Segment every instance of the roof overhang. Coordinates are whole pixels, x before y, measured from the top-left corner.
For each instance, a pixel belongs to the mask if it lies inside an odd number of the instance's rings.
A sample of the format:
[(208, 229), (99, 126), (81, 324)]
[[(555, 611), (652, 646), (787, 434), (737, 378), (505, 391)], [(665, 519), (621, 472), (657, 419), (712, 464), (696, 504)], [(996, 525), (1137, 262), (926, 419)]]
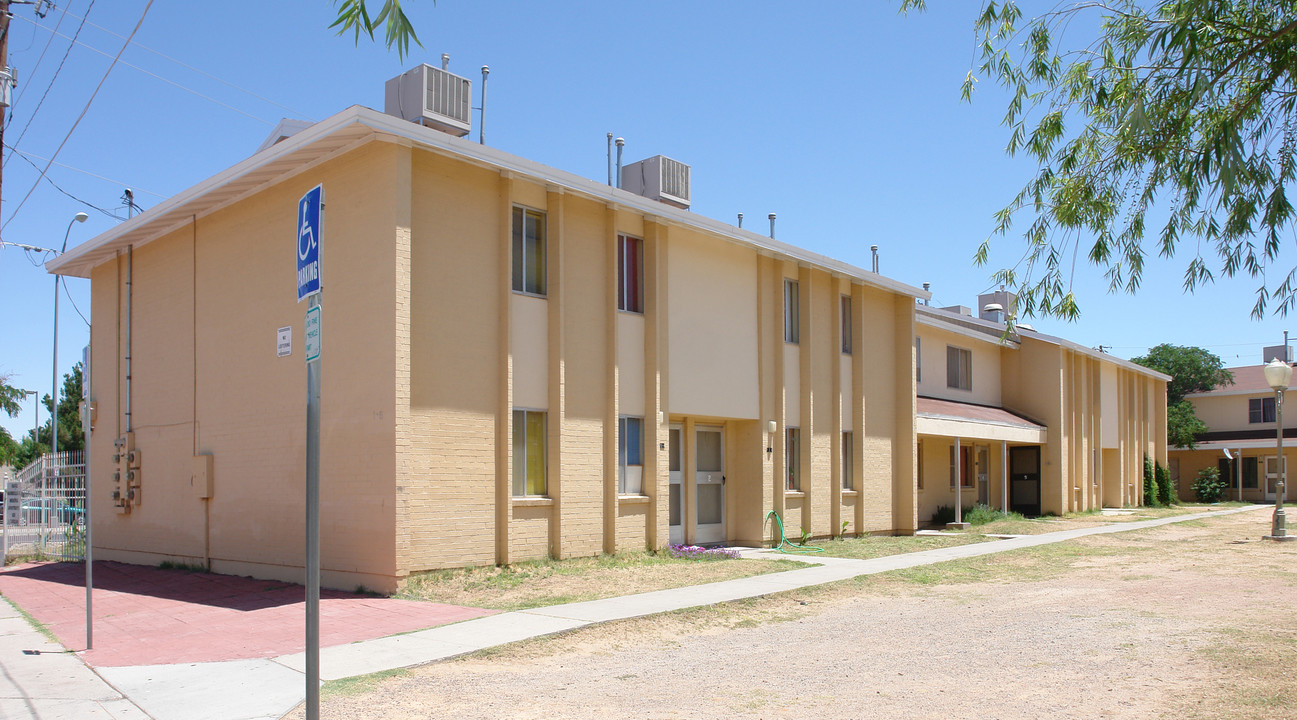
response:
[(145, 244), (220, 209), (337, 156), (375, 140), (405, 143), (498, 171), (517, 174), (578, 195), (636, 210), (665, 223), (692, 228), (757, 250), (771, 257), (784, 257), (874, 287), (918, 299), (930, 298), (929, 292), (849, 264), (611, 186), (369, 109), (355, 105), (296, 133), (46, 263), (48, 272), (89, 278), (91, 269), (113, 258), (118, 251)]
[(1004, 409), (932, 398), (918, 397), (916, 401), (916, 433), (920, 435), (1033, 444), (1043, 444), (1047, 442), (1047, 428)]

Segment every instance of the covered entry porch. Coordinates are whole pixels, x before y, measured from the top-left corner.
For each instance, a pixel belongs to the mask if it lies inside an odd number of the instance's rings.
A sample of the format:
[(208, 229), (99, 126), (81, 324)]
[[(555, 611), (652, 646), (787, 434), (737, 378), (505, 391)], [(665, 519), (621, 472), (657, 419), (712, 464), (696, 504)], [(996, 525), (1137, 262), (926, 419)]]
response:
[(1030, 516), (1041, 514), (1041, 467), (1042, 447), (1047, 441), (1047, 430), (1043, 425), (1000, 408), (919, 396), (916, 401), (916, 434), (918, 438), (918, 517), (920, 524), (928, 523), (941, 506), (960, 508), (980, 504), (999, 510), (1007, 509)]

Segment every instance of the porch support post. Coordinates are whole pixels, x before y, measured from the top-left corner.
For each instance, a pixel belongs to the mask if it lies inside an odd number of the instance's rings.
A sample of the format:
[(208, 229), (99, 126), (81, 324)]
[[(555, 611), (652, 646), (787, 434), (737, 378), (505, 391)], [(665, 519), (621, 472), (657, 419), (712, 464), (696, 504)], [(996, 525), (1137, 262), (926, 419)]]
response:
[(1007, 450), (1007, 441), (1001, 441), (1001, 463), (1002, 513), (1007, 515), (1009, 511), (1008, 500), (1008, 488), (1009, 474)]
[(955, 436), (954, 443), (954, 465), (955, 519), (956, 524), (962, 524), (962, 471), (961, 438)]

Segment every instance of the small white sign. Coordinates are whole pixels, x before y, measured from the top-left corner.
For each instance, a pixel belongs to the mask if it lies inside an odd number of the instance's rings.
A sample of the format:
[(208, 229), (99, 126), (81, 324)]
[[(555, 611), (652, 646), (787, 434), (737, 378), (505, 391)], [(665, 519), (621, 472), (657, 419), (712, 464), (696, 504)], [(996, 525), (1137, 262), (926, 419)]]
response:
[(283, 357), (291, 355), (292, 349), (292, 326), (279, 328), (277, 331), (277, 357)]
[(306, 362), (310, 362), (319, 358), (321, 354), (321, 309), (318, 305), (308, 309), (305, 316), (304, 330)]

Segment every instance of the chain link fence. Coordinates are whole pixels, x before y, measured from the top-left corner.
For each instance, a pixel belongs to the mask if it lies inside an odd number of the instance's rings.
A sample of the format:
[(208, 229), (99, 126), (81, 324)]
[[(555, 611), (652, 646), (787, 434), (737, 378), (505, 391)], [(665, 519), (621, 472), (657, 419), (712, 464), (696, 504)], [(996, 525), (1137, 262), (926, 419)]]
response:
[(86, 486), (85, 457), (83, 451), (68, 451), (43, 456), (17, 472), (16, 479), (8, 481), (3, 493), (2, 539), (0, 546), (5, 564), (14, 559), (84, 561), (86, 548)]

